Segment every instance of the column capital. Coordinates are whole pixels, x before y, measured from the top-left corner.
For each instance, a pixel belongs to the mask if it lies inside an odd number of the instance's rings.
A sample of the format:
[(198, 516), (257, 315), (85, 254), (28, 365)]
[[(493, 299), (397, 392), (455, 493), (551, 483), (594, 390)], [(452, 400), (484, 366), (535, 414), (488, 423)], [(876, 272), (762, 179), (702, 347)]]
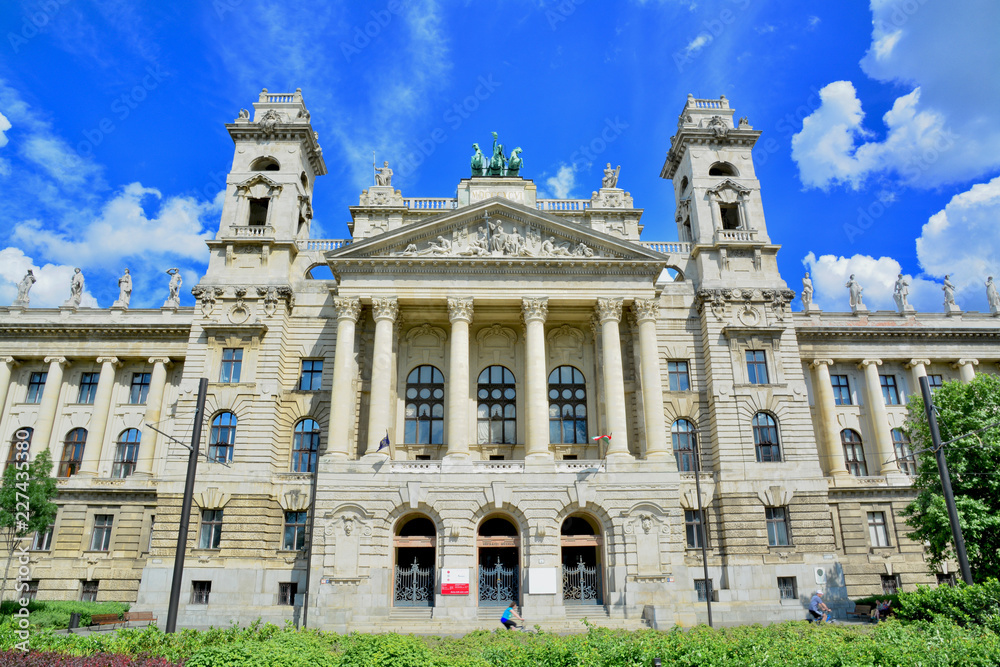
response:
[(930, 365), (931, 361), (928, 359), (912, 359), (904, 365), (906, 369), (911, 369), (919, 365), (926, 366)]
[(103, 357), (97, 357), (96, 362), (102, 364), (110, 364), (114, 367), (119, 367), (123, 364), (117, 357), (113, 356), (107, 356)]
[(858, 363), (857, 368), (862, 369), (868, 366), (879, 366), (883, 363), (881, 359), (865, 359)]
[(337, 312), (338, 320), (350, 319), (355, 322), (358, 320), (361, 308), (360, 299), (355, 297), (334, 297), (334, 306)]
[(21, 363), (12, 356), (0, 356), (0, 363), (7, 364), (12, 368), (17, 366)]
[(152, 364), (161, 363), (165, 366), (170, 366), (172, 363), (170, 357), (162, 356), (155, 356), (148, 359), (148, 363)]
[(596, 305), (596, 313), (600, 323), (603, 324), (608, 321), (620, 322), (622, 314), (622, 306), (623, 300), (620, 298), (598, 298)]
[(544, 322), (547, 317), (547, 307), (548, 297), (541, 297), (539, 298), (522, 298), (522, 317), (525, 323), (532, 321), (539, 321)]
[(957, 369), (961, 368), (963, 366), (970, 365), (975, 366), (979, 364), (979, 362), (977, 359), (965, 358), (961, 358), (952, 364), (952, 368)]
[(56, 356), (52, 356), (50, 357), (45, 357), (43, 360), (44, 363), (49, 364), (56, 363), (64, 367), (70, 364), (66, 357)]
[(637, 322), (654, 321), (658, 318), (659, 300), (655, 299), (636, 299), (632, 306), (632, 311)]
[(398, 300), (394, 297), (385, 297), (381, 298), (372, 298), (372, 302), (373, 316), (375, 321), (384, 320), (393, 321), (397, 318), (399, 309), (398, 304)]
[(814, 359), (809, 364), (810, 368), (816, 368), (820, 366), (832, 366), (835, 362), (831, 359)]
[(473, 318), (474, 304), (474, 300), (471, 296), (466, 298), (447, 298), (447, 304), (450, 322), (464, 321), (470, 324)]

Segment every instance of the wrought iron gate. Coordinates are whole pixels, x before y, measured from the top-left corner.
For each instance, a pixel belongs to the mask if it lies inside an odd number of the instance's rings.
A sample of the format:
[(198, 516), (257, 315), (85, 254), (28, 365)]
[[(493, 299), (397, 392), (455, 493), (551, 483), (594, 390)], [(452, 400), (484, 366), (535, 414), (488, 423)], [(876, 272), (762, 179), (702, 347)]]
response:
[(600, 570), (597, 565), (589, 566), (585, 564), (581, 556), (576, 565), (570, 566), (564, 563), (562, 567), (563, 571), (563, 599), (565, 604), (601, 604), (601, 593)]
[(394, 606), (433, 606), (434, 594), (434, 573), (433, 568), (420, 568), (418, 562), (415, 558), (413, 563), (408, 567), (397, 565), (395, 573)]
[(479, 573), (479, 604), (484, 607), (493, 605), (504, 606), (513, 601), (519, 600), (519, 571), (517, 567), (504, 567), (499, 558), (494, 566), (480, 566)]

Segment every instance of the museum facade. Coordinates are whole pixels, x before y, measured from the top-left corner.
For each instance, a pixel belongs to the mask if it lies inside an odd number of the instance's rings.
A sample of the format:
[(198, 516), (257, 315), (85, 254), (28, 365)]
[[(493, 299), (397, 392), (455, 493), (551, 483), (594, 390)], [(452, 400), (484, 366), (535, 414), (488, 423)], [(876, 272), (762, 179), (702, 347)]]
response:
[(350, 210), (350, 240), (310, 239), (312, 187), (327, 167), (300, 93), (264, 93), (227, 128), (236, 146), (219, 227), (193, 307), (130, 308), (121, 300), (109, 309), (29, 307), (24, 301), (0, 310), (0, 431), (8, 461), (18, 438), (28, 437), (33, 455), (48, 446), (56, 462), (59, 513), (51, 530), (32, 538), (32, 589), (40, 599), (124, 600), (165, 619), (199, 379), (209, 381), (178, 622), (183, 627), (291, 619), (326, 629), (454, 632), (497, 625), (502, 606), (515, 600), (529, 621), (552, 629), (578, 627), (581, 617), (601, 625), (666, 628), (706, 621), (704, 599), (710, 595), (717, 624), (802, 619), (812, 591), (823, 588), (828, 602), (953, 580), (952, 571), (932, 572), (921, 545), (910, 540), (899, 513), (913, 498), (914, 461), (904, 427), (907, 400), (924, 374), (935, 384), (998, 370), (998, 321), (988, 314), (891, 312), (791, 312), (793, 293), (779, 274), (751, 154), (760, 132), (734, 117), (727, 99), (686, 99), (660, 176), (673, 183), (679, 242), (641, 241), (642, 214), (610, 168), (590, 199), (542, 199), (500, 144), (473, 159), (473, 175), (460, 179), (454, 198), (404, 198), (385, 167)]

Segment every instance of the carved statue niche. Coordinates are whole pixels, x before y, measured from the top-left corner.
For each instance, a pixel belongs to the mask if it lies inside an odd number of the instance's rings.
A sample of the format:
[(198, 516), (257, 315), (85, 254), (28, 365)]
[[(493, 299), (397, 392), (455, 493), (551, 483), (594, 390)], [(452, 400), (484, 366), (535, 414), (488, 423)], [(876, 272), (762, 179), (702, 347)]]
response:
[(638, 576), (653, 576), (660, 575), (662, 571), (660, 540), (660, 533), (663, 528), (662, 513), (658, 508), (647, 503), (644, 503), (628, 512), (625, 525), (625, 532), (633, 534), (635, 538), (638, 561)]

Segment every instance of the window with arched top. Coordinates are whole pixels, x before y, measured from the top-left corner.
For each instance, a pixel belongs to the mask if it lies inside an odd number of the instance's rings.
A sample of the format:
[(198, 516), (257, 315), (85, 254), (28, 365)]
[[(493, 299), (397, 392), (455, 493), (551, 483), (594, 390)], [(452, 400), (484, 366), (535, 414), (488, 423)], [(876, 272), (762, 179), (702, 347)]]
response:
[(777, 422), (769, 413), (759, 412), (753, 417), (752, 424), (753, 435), (756, 453), (756, 461), (761, 462), (780, 462), (781, 458)]
[(516, 444), (516, 385), (514, 376), (505, 366), (495, 365), (483, 370), (477, 379), (477, 435), (479, 444)]
[(87, 430), (83, 428), (76, 428), (69, 431), (64, 441), (63, 452), (58, 471), (58, 477), (70, 477), (78, 472), (82, 461), (87, 438)]
[(709, 169), (709, 176), (731, 176), (733, 177), (738, 176), (738, 172), (734, 166), (727, 162), (716, 162)]
[(227, 463), (232, 461), (234, 449), (237, 424), (237, 418), (234, 413), (226, 411), (214, 416), (211, 425), (209, 441), (208, 457), (211, 461)]
[(277, 160), (268, 156), (264, 156), (253, 161), (251, 165), (251, 171), (280, 171), (280, 166)]
[(138, 459), (138, 453), (141, 440), (141, 430), (133, 428), (129, 428), (121, 432), (118, 437), (114, 462), (111, 477), (116, 478), (125, 478), (133, 473)]
[(683, 176), (681, 181), (680, 184), (680, 194), (683, 194), (686, 190), (688, 186), (689, 181), (687, 177), (688, 176)]
[(444, 377), (440, 370), (430, 365), (422, 365), (413, 369), (407, 377), (405, 393), (404, 428), (404, 443), (409, 444), (442, 444), (444, 428), (444, 398), (445, 394)]
[(319, 447), (320, 435), (320, 426), (316, 421), (310, 418), (300, 420), (295, 426), (293, 438), (293, 448), (292, 471), (302, 473), (311, 473), (315, 471), (316, 461)]
[(550, 442), (561, 444), (585, 444), (588, 436), (587, 423), (587, 407), (586, 384), (583, 374), (575, 366), (559, 366), (551, 372), (548, 379)]
[[(11, 439), (10, 446), (4, 470), (17, 460), (17, 455), (19, 451), (24, 451), (26, 457), (28, 449), (18, 449), (18, 443), (26, 442), (29, 449), (33, 432), (33, 427), (25, 427), (16, 429)], [(28, 459), (22, 458), (23, 461)]]
[(841, 436), (844, 453), (846, 467), (851, 474), (855, 476), (868, 476), (867, 468), (861, 436), (855, 431), (851, 429), (845, 429), (841, 431)]
[(671, 427), (671, 433), (673, 448), (678, 469), (681, 472), (695, 472), (697, 462), (696, 458), (698, 454), (697, 449), (696, 430), (694, 424), (686, 419), (677, 419)]

